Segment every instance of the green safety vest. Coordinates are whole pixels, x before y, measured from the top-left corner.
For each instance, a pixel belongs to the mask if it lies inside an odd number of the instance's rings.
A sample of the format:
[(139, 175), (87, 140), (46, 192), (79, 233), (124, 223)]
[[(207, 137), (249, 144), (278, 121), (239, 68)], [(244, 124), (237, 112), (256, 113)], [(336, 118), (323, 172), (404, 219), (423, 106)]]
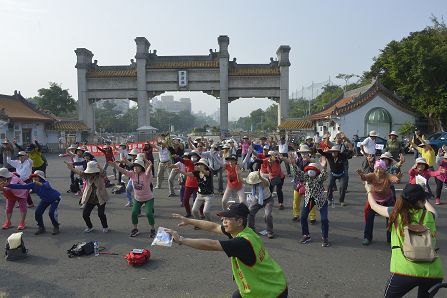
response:
[(242, 237), (249, 241), (252, 247), (256, 256), (256, 263), (252, 266), (248, 266), (235, 257), (231, 257), (233, 275), (240, 293), (242, 297), (261, 297), (266, 298), (279, 296), (287, 287), (287, 282), (283, 270), (270, 256), (266, 250), (262, 241), (258, 235), (250, 228), (246, 227), (245, 229), (236, 235), (236, 237)]
[[(438, 257), (432, 262), (415, 262), (407, 260), (403, 254), (402, 250), (400, 248), (392, 249), (392, 253), (390, 265), (390, 272), (393, 273), (417, 277), (436, 278), (443, 278), (444, 274), (440, 257)], [(400, 231), (402, 227), (401, 218), (399, 214), (397, 221), (399, 225), (393, 225), (391, 233), (391, 247), (400, 247), (400, 243), (404, 242), (403, 236), (401, 236)], [(423, 222), (423, 225), (430, 229), (432, 235), (436, 235), (436, 225), (432, 212), (427, 212)], [(410, 221), (413, 223), (418, 223), (421, 217), (423, 209), (410, 211)], [(433, 244), (436, 248), (436, 238), (433, 236)]]

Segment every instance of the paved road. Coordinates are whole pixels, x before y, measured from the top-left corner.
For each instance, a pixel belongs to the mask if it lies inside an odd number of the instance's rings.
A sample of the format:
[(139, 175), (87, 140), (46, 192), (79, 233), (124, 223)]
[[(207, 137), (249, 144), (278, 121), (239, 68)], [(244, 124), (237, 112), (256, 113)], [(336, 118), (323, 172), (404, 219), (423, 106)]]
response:
[[(223, 252), (204, 252), (183, 246), (163, 247), (151, 247), (148, 235), (149, 229), (144, 217), (140, 219), (142, 233), (136, 238), (127, 237), (131, 229), (130, 209), (122, 206), (126, 203), (125, 195), (112, 195), (106, 210), (111, 231), (107, 234), (97, 231), (90, 234), (83, 234), (84, 224), (80, 210), (77, 206), (78, 197), (64, 193), (68, 186), (68, 171), (58, 157), (49, 154), (48, 176), (51, 183), (64, 194), (60, 207), (61, 234), (52, 237), (49, 233), (34, 237), (36, 229), (31, 209), (28, 218), (28, 227), (24, 233), (24, 239), (30, 252), (29, 258), (18, 262), (8, 262), (0, 259), (0, 297), (60, 297), (65, 296), (94, 297), (121, 297), (125, 296), (140, 297), (229, 297), (236, 287), (232, 280), (230, 262)], [(363, 237), (363, 207), (365, 196), (362, 184), (353, 172), (359, 167), (361, 158), (352, 158), (350, 167), (351, 171), (349, 189), (346, 199), (348, 206), (329, 209), (331, 248), (322, 248), (319, 239), (320, 225), (310, 226), (314, 242), (307, 245), (299, 245), (300, 225), (291, 221), (292, 188), (289, 181), (284, 188), (286, 210), (274, 209), (274, 229), (278, 238), (270, 240), (264, 239), (270, 253), (282, 266), (288, 279), (290, 297), (381, 297), (389, 274), (390, 249), (386, 242), (383, 218), (377, 218), (373, 244), (366, 248), (361, 245)], [(166, 187), (156, 191), (156, 226), (176, 228), (176, 221), (168, 217), (173, 212), (185, 212), (180, 206), (178, 198), (168, 198)], [(97, 240), (111, 252), (119, 252), (120, 256), (103, 255), (69, 259), (65, 252), (72, 244), (83, 240)], [(136, 268), (129, 266), (122, 256), (133, 248), (149, 247), (152, 253), (151, 261), (144, 267)], [(446, 205), (439, 206), (440, 252), (445, 261), (447, 243), (445, 235), (446, 227)], [(220, 239), (216, 236), (187, 227), (179, 230), (186, 237), (205, 237)], [(12, 231), (0, 231), (0, 243), (4, 243)], [(92, 218), (95, 227), (101, 226), (94, 210)], [(257, 217), (258, 227), (262, 227), (263, 221), (261, 211)], [(18, 209), (13, 213), (13, 223), (18, 224)], [(2, 209), (0, 220), (4, 220), (4, 199), (0, 203)], [(220, 204), (217, 197), (212, 211), (217, 211)], [(46, 213), (44, 219), (47, 227), (52, 228)], [(404, 169), (410, 168), (408, 162)], [(447, 199), (444, 191), (443, 198)]]

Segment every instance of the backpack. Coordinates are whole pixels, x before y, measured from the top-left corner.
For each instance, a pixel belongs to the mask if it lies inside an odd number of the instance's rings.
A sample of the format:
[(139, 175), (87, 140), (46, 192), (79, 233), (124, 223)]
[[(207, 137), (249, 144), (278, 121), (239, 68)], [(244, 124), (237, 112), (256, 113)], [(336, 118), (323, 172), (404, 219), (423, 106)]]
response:
[[(5, 252), (5, 259), (11, 261), (22, 259), (26, 257), (28, 252), (24, 244), (23, 237), (22, 239), (23, 232), (18, 232), (20, 233), (15, 233), (11, 234), (6, 243)], [(20, 243), (17, 247), (16, 243), (14, 246), (16, 247), (12, 248), (11, 248), (13, 241), (12, 243), (11, 239), (14, 238), (14, 242), (20, 241)]]
[(420, 219), (417, 224), (411, 224), (403, 227), (404, 235), (404, 240), (403, 245), (399, 237), (400, 247), (405, 258), (410, 261), (415, 262), (430, 262), (434, 261), (437, 257), (437, 250), (433, 247), (431, 230), (422, 224), (423, 223), (427, 210), (424, 210)]
[(68, 257), (71, 258), (79, 256), (88, 255), (93, 254), (94, 250), (94, 242), (92, 241), (88, 242), (79, 242), (75, 244), (68, 250), (67, 251)]
[(134, 249), (131, 251), (125, 256), (124, 257), (128, 262), (129, 265), (143, 265), (149, 260), (150, 256), (151, 255), (149, 250), (147, 249)]

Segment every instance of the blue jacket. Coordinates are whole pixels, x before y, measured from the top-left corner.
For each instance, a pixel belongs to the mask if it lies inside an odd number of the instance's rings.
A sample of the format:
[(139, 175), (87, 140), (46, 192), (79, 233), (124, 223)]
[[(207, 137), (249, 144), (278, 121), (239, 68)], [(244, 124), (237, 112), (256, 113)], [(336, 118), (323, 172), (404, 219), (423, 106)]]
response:
[(19, 184), (10, 184), (5, 187), (12, 189), (31, 189), (44, 201), (50, 203), (60, 199), (61, 195), (59, 192), (51, 187), (48, 181), (42, 180), (41, 179), (42, 186), (37, 186), (34, 182), (26, 184), (21, 185)]

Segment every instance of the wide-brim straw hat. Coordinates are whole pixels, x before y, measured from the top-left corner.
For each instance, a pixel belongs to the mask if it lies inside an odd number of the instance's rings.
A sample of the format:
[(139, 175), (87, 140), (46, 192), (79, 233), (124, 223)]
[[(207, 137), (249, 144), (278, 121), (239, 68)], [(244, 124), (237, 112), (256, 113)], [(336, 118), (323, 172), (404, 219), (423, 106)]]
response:
[(248, 184), (253, 185), (261, 183), (261, 178), (260, 180), (259, 173), (256, 171), (249, 173), (249, 175), (243, 180)]
[(5, 138), (2, 142), (2, 144), (8, 144), (8, 142)]
[(222, 149), (231, 149), (229, 148), (231, 147), (226, 144), (222, 146)]
[(19, 156), (25, 156), (28, 154), (24, 151), (20, 151), (16, 154)]
[(374, 130), (373, 130), (369, 132), (369, 136), (372, 137), (377, 137), (378, 135), (376, 131)]
[(332, 146), (328, 151), (329, 152), (340, 152), (340, 146), (336, 145)]
[(202, 158), (197, 162), (194, 164), (198, 165), (201, 164), (207, 166), (205, 167), (209, 168), (209, 165), (207, 160)]
[(100, 171), (98, 167), (98, 163), (95, 161), (90, 161), (87, 163), (87, 167), (85, 171), (84, 169), (84, 173), (88, 174), (99, 173)]
[(391, 131), (389, 134), (389, 136), (393, 135), (397, 137), (398, 135), (396, 131)]
[(0, 168), (0, 177), (6, 178), (10, 178), (12, 177), (12, 173), (6, 168)]
[(314, 138), (311, 136), (306, 136), (305, 140), (312, 139)]
[(428, 141), (424, 140), (421, 140), (421, 143), (417, 146), (419, 147), (423, 147), (427, 145), (429, 145)]
[(309, 153), (311, 152), (310, 148), (306, 145), (300, 145), (300, 146), (299, 150), (296, 150), (300, 153)]
[(135, 148), (131, 150), (128, 154), (129, 155), (136, 155), (134, 156), (138, 155), (139, 151), (139, 150)]
[(425, 158), (420, 157), (415, 160), (415, 165), (420, 164), (424, 164), (428, 166), (429, 166)]
[(42, 179), (46, 180), (45, 175), (45, 173), (44, 172), (40, 170), (36, 170), (31, 176), (30, 174), (30, 178), (34, 177), (38, 177)]
[(83, 152), (87, 151), (82, 147), (77, 147), (75, 151), (75, 152), (79, 150)]
[(137, 158), (133, 163), (133, 166), (137, 165), (142, 167), (144, 171), (146, 169), (144, 161), (141, 159)]
[(380, 159), (386, 159), (393, 160), (393, 157), (391, 153), (390, 152), (387, 152), (383, 153), (380, 157)]
[(227, 157), (225, 157), (225, 160), (232, 160), (237, 161), (238, 159), (236, 155), (231, 155)]

